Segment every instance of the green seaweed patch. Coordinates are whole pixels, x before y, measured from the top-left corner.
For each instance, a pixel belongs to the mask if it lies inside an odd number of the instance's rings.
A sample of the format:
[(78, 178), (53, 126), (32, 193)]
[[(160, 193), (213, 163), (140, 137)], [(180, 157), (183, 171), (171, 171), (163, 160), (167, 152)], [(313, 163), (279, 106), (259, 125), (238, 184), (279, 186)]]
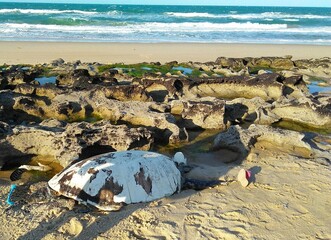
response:
[(5, 65), (0, 65), (0, 71), (3, 70), (4, 70), (9, 66), (7, 65), (3, 64)]
[(160, 72), (162, 73), (167, 70), (165, 70), (164, 66), (162, 66), (151, 64), (146, 63), (132, 64), (127, 64), (117, 63), (119, 64), (115, 64), (103, 65), (98, 67), (98, 71), (101, 73), (108, 71), (111, 69), (120, 69), (126, 74), (132, 77), (142, 77), (146, 74)]
[(198, 76), (202, 73), (196, 68), (190, 68), (192, 67), (186, 64), (167, 64), (161, 65), (149, 63), (129, 64), (118, 63), (116, 64), (103, 65), (98, 67), (98, 71), (101, 73), (108, 71), (111, 69), (122, 69), (123, 73), (127, 74), (128, 76), (135, 77), (142, 77), (146, 75), (147, 74), (154, 73), (160, 73), (164, 75), (168, 73), (175, 74), (177, 74), (179, 70), (177, 69), (172, 69), (175, 67), (189, 68), (193, 69), (191, 74), (186, 74), (189, 76)]
[(44, 77), (51, 77), (59, 75), (57, 73), (52, 70), (54, 69), (50, 67), (42, 66), (43, 67), (39, 67), (40, 72), (41, 72), (39, 76)]

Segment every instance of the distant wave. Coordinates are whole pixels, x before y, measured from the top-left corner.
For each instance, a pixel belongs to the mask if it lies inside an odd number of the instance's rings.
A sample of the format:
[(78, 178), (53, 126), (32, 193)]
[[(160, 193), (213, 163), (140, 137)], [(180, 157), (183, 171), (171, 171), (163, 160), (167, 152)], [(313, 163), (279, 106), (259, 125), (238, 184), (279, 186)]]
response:
[(152, 29), (158, 29), (161, 31), (186, 31), (190, 32), (190, 31), (194, 32), (199, 31), (199, 32), (220, 31), (218, 32), (227, 31), (263, 31), (279, 29), (287, 29), (287, 24), (264, 24), (247, 22), (245, 23), (238, 23), (234, 22), (228, 23), (218, 23), (202, 22), (194, 23), (196, 22), (173, 23), (165, 23), (154, 22), (150, 23), (147, 23), (143, 26)]
[(221, 32), (225, 31), (229, 32), (240, 31), (245, 31), (249, 32), (254, 31), (283, 30), (283, 31), (287, 29), (287, 24), (269, 24), (249, 23), (251, 22), (243, 23), (227, 23), (223, 24), (204, 22), (194, 23), (190, 22), (178, 23), (169, 23), (151, 22), (146, 23), (138, 24), (129, 24), (117, 26), (88, 26), (80, 25), (76, 26), (58, 25), (27, 24), (14, 24), (12, 23), (0, 24), (0, 32), (2, 31), (1, 29), (8, 31), (11, 29), (14, 29), (18, 31), (31, 31), (35, 30), (56, 31), (60, 31), (94, 33), (118, 33), (151, 32)]
[(266, 18), (279, 19), (291, 19), (289, 18), (296, 19), (324, 19), (331, 18), (331, 16), (325, 16), (309, 14), (286, 14), (279, 12), (266, 12), (259, 14), (255, 13), (249, 14), (235, 14), (229, 15), (227, 16), (236, 19), (262, 19)]
[(27, 14), (57, 14), (68, 13), (83, 14), (90, 15), (99, 14), (99, 12), (91, 11), (72, 10), (62, 10), (52, 9), (46, 10), (48, 9), (0, 9), (0, 14), (16, 13)]
[(298, 22), (299, 20), (300, 19), (295, 19), (289, 18), (291, 19), (282, 19), (283, 21), (292, 22)]
[(331, 16), (325, 16), (309, 14), (286, 14), (279, 12), (266, 12), (258, 14), (259, 13), (245, 14), (239, 14), (235, 12), (231, 12), (231, 14), (212, 14), (204, 12), (193, 12), (189, 13), (181, 12), (165, 12), (166, 15), (177, 17), (186, 18), (192, 18), (196, 17), (207, 18), (228, 18), (245, 20), (256, 19), (268, 19), (266, 20), (273, 19), (325, 19), (330, 18), (331, 20)]
[[(199, 17), (210, 18), (217, 18), (223, 16), (223, 15), (219, 15), (207, 13), (192, 12), (188, 13), (180, 12), (165, 12), (166, 15), (178, 17), (189, 18)], [(224, 14), (224, 19), (226, 17)]]
[(15, 31), (19, 32), (40, 31), (46, 31), (55, 32), (59, 31), (66, 32), (99, 33), (139, 33), (162, 32), (184, 32), (188, 33), (203, 32), (266, 32), (270, 31), (273, 32), (302, 33), (324, 33), (331, 34), (331, 27), (300, 28), (295, 26), (289, 26), (286, 24), (263, 24), (247, 22), (245, 23), (223, 23), (225, 24), (217, 23), (203, 22), (195, 23), (191, 22), (177, 23), (148, 22), (148, 23), (133, 24), (125, 23), (104, 26), (96, 25), (78, 25), (74, 26), (64, 25), (56, 25), (52, 24), (48, 25), (38, 24), (18, 24), (10, 23), (0, 24), (0, 32), (11, 32)]

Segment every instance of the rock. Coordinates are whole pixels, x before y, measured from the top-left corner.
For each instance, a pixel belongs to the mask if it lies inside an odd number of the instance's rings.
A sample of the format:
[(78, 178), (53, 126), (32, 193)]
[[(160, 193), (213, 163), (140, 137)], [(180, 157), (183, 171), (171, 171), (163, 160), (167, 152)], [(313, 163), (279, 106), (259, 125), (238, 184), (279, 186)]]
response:
[(36, 69), (32, 68), (25, 69), (25, 68), (19, 66), (19, 67), (12, 66), (11, 68), (2, 72), (2, 77), (0, 77), (1, 82), (0, 87), (1, 85), (1, 89), (6, 89), (13, 88), (17, 85), (20, 84), (29, 83), (33, 81), (40, 73), (40, 71), (37, 67)]
[(144, 87), (140, 85), (121, 85), (117, 86), (103, 87), (99, 88), (99, 90), (104, 92), (106, 97), (111, 99), (115, 99), (121, 101), (132, 101), (130, 100), (137, 101), (152, 101), (152, 99), (148, 94)]
[(258, 125), (251, 125), (248, 129), (244, 129), (238, 126), (231, 126), (228, 130), (217, 135), (214, 141), (213, 145), (213, 149), (218, 149), (225, 148), (238, 151), (241, 155), (242, 159), (246, 158), (248, 154), (253, 147), (256, 151), (264, 151), (268, 150), (273, 154), (280, 153), (284, 153), (296, 156), (307, 158), (313, 158), (314, 153), (311, 147), (308, 143), (304, 141), (305, 135), (294, 131), (273, 128), (273, 127)]
[(0, 92), (0, 103), (9, 114), (6, 118), (12, 119), (14, 115), (19, 113), (19, 117), (14, 117), (19, 123), (22, 119), (39, 122), (44, 119), (53, 118), (64, 121), (81, 121), (85, 119), (93, 118), (106, 119), (115, 122), (119, 121), (138, 126), (144, 126), (152, 128), (162, 133), (163, 141), (169, 141), (173, 143), (183, 141), (187, 141), (187, 135), (184, 130), (179, 128), (176, 124), (176, 120), (174, 116), (169, 113), (162, 113), (155, 111), (150, 106), (155, 103), (149, 102), (130, 101), (124, 102), (112, 99), (108, 99), (104, 92), (97, 90), (89, 91), (76, 91), (58, 95), (50, 102), (46, 99), (40, 99), (29, 96), (15, 94), (8, 92)]
[(11, 132), (11, 128), (10, 127), (7, 123), (3, 122), (0, 121), (0, 138), (1, 138), (6, 135), (10, 133)]
[(273, 123), (277, 122), (281, 119), (277, 115), (271, 112), (273, 106), (259, 97), (256, 97), (251, 99), (239, 98), (226, 102), (226, 120), (231, 121), (229, 122), (239, 123), (244, 121), (253, 122), (256, 124), (269, 125)]
[(255, 66), (264, 67), (270, 68), (271, 64), (272, 64), (272, 60), (268, 58), (262, 57), (260, 58), (253, 58), (249, 59), (248, 64), (248, 66), (257, 67)]
[(299, 124), (308, 128), (317, 129), (324, 129), (328, 131), (331, 129), (331, 101), (327, 101), (323, 103), (319, 101), (312, 98), (304, 97), (297, 99), (284, 97), (273, 103), (273, 107), (272, 112), (284, 120), (290, 122)]
[(292, 60), (291, 61), (290, 57), (291, 56), (283, 58), (277, 57), (271, 57), (251, 58), (246, 58), (248, 68), (249, 67), (257, 67), (272, 68), (276, 69), (289, 70), (294, 68), (294, 64)]
[(216, 59), (215, 64), (220, 65), (222, 67), (226, 68), (230, 68), (234, 70), (238, 70), (244, 68), (245, 64), (244, 60), (240, 58), (230, 58), (220, 57)]
[[(67, 124), (64, 126), (53, 121), (53, 125), (48, 121), (40, 125), (24, 126), (17, 126), (12, 129), (12, 133), (8, 133), (4, 141), (0, 142), (0, 148), (2, 153), (0, 161), (6, 161), (9, 155), (12, 158), (16, 156), (29, 155), (51, 156), (60, 162), (60, 164), (65, 167), (74, 159), (79, 157), (84, 158), (105, 152), (133, 149), (149, 150), (153, 142), (152, 133), (145, 128), (130, 128), (124, 125), (113, 125), (107, 121), (103, 121), (92, 124), (84, 122)], [(11, 147), (10, 151), (8, 148), (8, 143)]]
[(273, 58), (273, 59), (270, 66), (272, 68), (279, 69), (283, 69), (288, 70), (294, 68), (294, 64), (291, 59), (285, 58)]
[(223, 75), (226, 77), (236, 76), (240, 76), (240, 74), (239, 73), (234, 71), (230, 69), (224, 68), (216, 68), (212, 70), (214, 71), (212, 72)]
[(53, 60), (51, 63), (51, 65), (55, 67), (63, 65), (65, 62), (62, 58), (60, 58)]
[(201, 78), (205, 78), (209, 77), (209, 75), (205, 73), (203, 73), (198, 76)]
[(170, 143), (177, 143), (183, 141), (187, 141), (188, 137), (184, 129), (180, 129), (176, 124), (176, 119), (172, 114), (168, 113), (161, 113), (158, 111), (153, 110), (153, 103), (149, 102), (130, 101), (126, 102), (122, 102), (115, 100), (107, 99), (103, 93), (95, 91), (91, 93), (87, 92), (88, 96), (85, 98), (87, 102), (93, 109), (93, 114), (99, 116), (104, 119), (108, 119), (116, 122), (119, 121), (129, 123), (134, 125), (150, 127), (162, 132), (162, 134), (165, 141), (167, 138)]
[(256, 118), (254, 121), (255, 124), (266, 125), (270, 125), (277, 122), (281, 120), (281, 118), (277, 115), (273, 113), (269, 107), (260, 107), (258, 108), (257, 108), (255, 112), (256, 112)]
[(281, 82), (281, 76), (277, 74), (265, 74), (254, 77), (241, 76), (222, 78), (211, 78), (201, 79), (190, 82), (187, 88), (184, 84), (183, 90), (184, 94), (188, 96), (194, 94), (195, 96), (206, 97), (210, 96), (213, 97), (227, 99), (232, 99), (240, 97), (249, 98), (260, 97), (265, 100), (276, 99), (283, 95), (284, 86)]
[(189, 86), (189, 80), (188, 80), (184, 78), (173, 78), (175, 77), (167, 78), (163, 78), (157, 77), (157, 79), (150, 79), (146, 78), (140, 79), (136, 79), (133, 83), (134, 85), (138, 85), (143, 86), (148, 95), (152, 98), (153, 101), (160, 102), (167, 102), (167, 101), (180, 98), (183, 94), (183, 89), (184, 85)]
[(326, 58), (316, 59), (306, 59), (293, 61), (297, 69), (296, 71), (298, 74), (302, 74), (317, 77), (328, 79), (330, 78), (331, 72), (331, 58), (329, 57), (324, 57)]
[[(68, 73), (70, 74), (61, 74), (57, 77), (56, 82), (56, 83), (58, 86), (67, 87), (71, 87), (73, 86), (80, 89), (88, 88), (90, 84), (94, 83), (96, 80), (95, 78), (90, 75), (88, 70), (86, 69), (77, 69), (70, 72)], [(87, 86), (84, 85), (87, 84)]]
[(60, 128), (60, 129), (65, 127), (67, 124), (68, 123), (64, 121), (60, 121), (56, 119), (47, 119), (43, 121), (39, 124), (39, 126), (51, 128), (56, 128), (54, 129)]
[(293, 76), (297, 76), (298, 74), (296, 72), (287, 70), (283, 70), (279, 72), (277, 72), (286, 78), (293, 77)]
[(303, 79), (302, 75), (293, 75), (293, 76), (285, 78), (282, 83), (285, 85), (284, 91), (284, 95), (288, 95), (295, 98), (301, 98), (310, 95), (309, 90), (306, 84)]
[(226, 127), (224, 120), (225, 105), (225, 101), (212, 98), (202, 98), (198, 101), (196, 100), (184, 101), (183, 106), (182, 117), (184, 121), (185, 128), (192, 129), (199, 127), (205, 129), (225, 129)]
[(229, 127), (226, 131), (219, 133), (214, 140), (212, 150), (227, 149), (234, 151), (238, 153), (238, 159), (236, 160), (241, 160), (245, 158), (249, 152), (254, 143), (255, 142), (251, 141), (251, 137), (240, 127), (236, 125), (234, 125)]
[(258, 75), (268, 74), (269, 72), (266, 70), (259, 70), (258, 73)]
[(17, 85), (13, 91), (19, 93), (23, 94), (24, 95), (31, 95), (35, 93), (35, 89), (36, 89), (34, 85), (26, 84), (19, 84), (21, 85)]

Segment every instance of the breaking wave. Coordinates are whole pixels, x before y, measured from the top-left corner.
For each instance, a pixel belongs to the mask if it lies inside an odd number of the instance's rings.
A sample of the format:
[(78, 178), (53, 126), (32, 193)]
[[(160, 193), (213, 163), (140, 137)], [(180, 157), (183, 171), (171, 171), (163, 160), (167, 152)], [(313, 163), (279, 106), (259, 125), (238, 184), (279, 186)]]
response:
[(193, 18), (197, 17), (204, 18), (228, 18), (245, 20), (258, 19), (327, 19), (331, 19), (331, 16), (326, 16), (310, 14), (287, 14), (279, 12), (271, 12), (257, 13), (243, 14), (239, 14), (236, 12), (231, 11), (230, 14), (212, 14), (204, 12), (192, 12), (188, 13), (182, 12), (167, 12), (164, 14), (171, 16), (183, 18)]
[(25, 14), (38, 14), (42, 15), (51, 14), (59, 14), (68, 13), (81, 14), (90, 15), (99, 14), (99, 12), (91, 11), (72, 10), (62, 10), (52, 9), (48, 10), (44, 9), (18, 9), (14, 8), (16, 9), (0, 9), (0, 14), (16, 13)]

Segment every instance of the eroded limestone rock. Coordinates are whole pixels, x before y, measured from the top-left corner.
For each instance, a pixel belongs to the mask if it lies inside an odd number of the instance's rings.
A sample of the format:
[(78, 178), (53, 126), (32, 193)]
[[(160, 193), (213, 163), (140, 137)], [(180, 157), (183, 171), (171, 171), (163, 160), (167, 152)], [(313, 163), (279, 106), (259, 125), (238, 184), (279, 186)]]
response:
[(271, 99), (275, 100), (282, 96), (284, 91), (284, 86), (280, 80), (281, 76), (277, 74), (265, 74), (254, 77), (242, 76), (223, 78), (215, 78), (196, 80), (190, 84), (189, 88), (184, 88), (185, 93), (190, 92), (196, 95), (201, 97), (205, 97), (210, 96), (218, 98), (232, 99), (241, 97), (245, 98), (249, 98), (260, 97), (266, 100), (270, 100)]
[(273, 152), (273, 154), (280, 153), (285, 153), (306, 158), (309, 158), (313, 157), (313, 151), (308, 143), (304, 141), (304, 134), (293, 131), (281, 129), (274, 128), (269, 126), (257, 125), (252, 124), (248, 129), (244, 129), (239, 126), (231, 126), (228, 130), (217, 135), (214, 141), (213, 149), (227, 148), (229, 149), (238, 151), (241, 155), (242, 159), (246, 158), (252, 147), (258, 151), (263, 151), (267, 150)]
[(183, 110), (181, 114), (185, 124), (185, 128), (195, 128), (200, 127), (204, 129), (226, 129), (226, 124), (224, 120), (225, 106), (225, 100), (220, 100), (213, 98), (203, 98), (198, 101), (196, 99), (195, 101), (191, 100), (183, 102)]
[(152, 133), (145, 128), (130, 128), (125, 125), (113, 125), (107, 121), (103, 121), (92, 124), (85, 122), (64, 124), (56, 120), (47, 120), (39, 125), (23, 126), (24, 125), (17, 126), (2, 139), (0, 143), (1, 161), (6, 161), (8, 156), (12, 158), (16, 156), (20, 157), (30, 155), (34, 155), (51, 156), (58, 160), (62, 166), (66, 166), (74, 159), (79, 157), (83, 158), (105, 152), (133, 149), (149, 150), (153, 141)]
[(316, 129), (331, 129), (331, 102), (327, 101), (321, 102), (312, 98), (304, 97), (299, 99), (291, 98), (282, 98), (277, 101), (273, 103), (273, 107), (272, 112), (284, 120), (303, 125), (309, 128)]

